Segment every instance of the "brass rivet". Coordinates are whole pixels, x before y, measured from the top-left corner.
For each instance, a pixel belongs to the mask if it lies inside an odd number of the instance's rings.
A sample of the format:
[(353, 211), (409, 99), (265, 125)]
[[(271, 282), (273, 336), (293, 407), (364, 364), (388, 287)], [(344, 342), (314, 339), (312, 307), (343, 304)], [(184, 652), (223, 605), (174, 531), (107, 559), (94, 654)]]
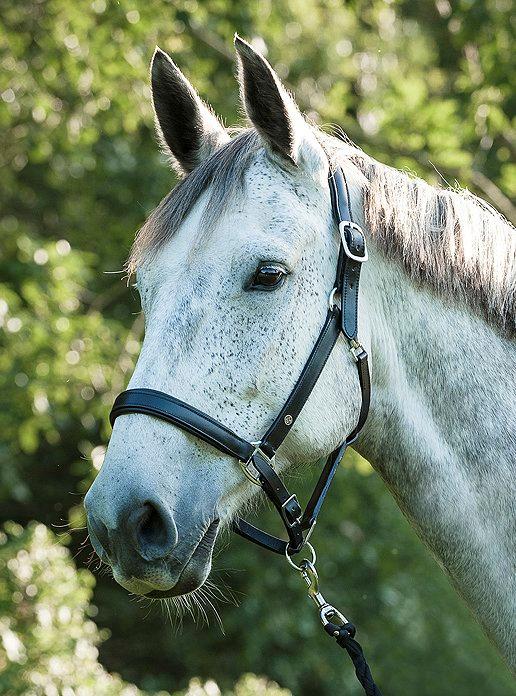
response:
[(293, 417), (289, 414), (288, 414), (284, 417), (284, 421), (285, 425), (290, 426), (293, 422)]

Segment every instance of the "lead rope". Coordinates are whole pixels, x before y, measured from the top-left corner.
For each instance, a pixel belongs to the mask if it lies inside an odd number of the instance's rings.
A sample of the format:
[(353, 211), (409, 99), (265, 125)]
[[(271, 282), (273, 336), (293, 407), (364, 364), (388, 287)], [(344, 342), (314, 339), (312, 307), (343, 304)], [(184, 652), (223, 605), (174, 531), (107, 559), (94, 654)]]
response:
[(298, 566), (288, 554), (288, 547), (285, 553), (288, 563), (301, 575), (308, 587), (308, 595), (314, 602), (319, 610), (319, 616), (325, 631), (336, 639), (337, 644), (346, 650), (353, 663), (357, 679), (364, 689), (366, 696), (382, 696), (381, 692), (374, 680), (360, 644), (355, 640), (356, 628), (340, 611), (326, 601), (319, 589), (319, 577), (315, 566), (316, 560), (316, 553), (313, 546), (307, 541), (306, 545), (312, 556), (311, 560), (303, 559)]

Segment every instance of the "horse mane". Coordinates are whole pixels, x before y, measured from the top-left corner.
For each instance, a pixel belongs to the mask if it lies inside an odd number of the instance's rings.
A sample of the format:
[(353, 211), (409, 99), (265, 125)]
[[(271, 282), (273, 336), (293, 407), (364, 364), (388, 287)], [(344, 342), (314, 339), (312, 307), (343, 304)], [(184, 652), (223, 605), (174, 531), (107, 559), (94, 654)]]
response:
[[(430, 185), (421, 179), (376, 161), (353, 144), (316, 130), (315, 134), (328, 154), (332, 166), (355, 167), (361, 172), (365, 183), (363, 193), (366, 230), (385, 255), (401, 265), (412, 279), (432, 288), (442, 297), (458, 299), (483, 315), (509, 337), (516, 334), (516, 230), (500, 213), (467, 190), (441, 188)], [(197, 167), (164, 198), (139, 231), (126, 266), (133, 273), (145, 257), (152, 256), (174, 234), (203, 194), (208, 196), (201, 226), (208, 229), (244, 189), (245, 173), (257, 152), (264, 145), (254, 129), (238, 129), (230, 141)]]
[(378, 162), (357, 148), (346, 148), (347, 156), (363, 174), (368, 182), (364, 190), (364, 210), (366, 226), (378, 247), (387, 257), (400, 263), (411, 278), (432, 288), (443, 298), (458, 299), (484, 315), (486, 319), (510, 336), (516, 335), (516, 230), (506, 218), (484, 201), (465, 189), (445, 189), (430, 185), (421, 179)]

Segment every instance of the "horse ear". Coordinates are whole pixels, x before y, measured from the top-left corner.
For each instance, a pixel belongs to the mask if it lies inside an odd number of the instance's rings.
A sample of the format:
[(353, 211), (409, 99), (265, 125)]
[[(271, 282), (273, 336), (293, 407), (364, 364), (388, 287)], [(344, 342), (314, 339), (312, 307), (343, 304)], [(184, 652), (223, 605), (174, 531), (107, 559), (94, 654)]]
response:
[(223, 144), (229, 140), (229, 136), (213, 112), (201, 99), (190, 83), (166, 53), (156, 47), (151, 64), (151, 73), (152, 95), (158, 135), (164, 148), (172, 157), (173, 161), (183, 173), (188, 173)]
[[(293, 164), (298, 164), (303, 154), (317, 154), (318, 163), (322, 154), (322, 150), (311, 129), (304, 119), (294, 100), (281, 83), (277, 75), (266, 59), (249, 44), (237, 35), (235, 35), (235, 46), (238, 56), (241, 96), (248, 118), (263, 138), (271, 151), (278, 154)], [(311, 145), (308, 149), (303, 148), (304, 145)]]

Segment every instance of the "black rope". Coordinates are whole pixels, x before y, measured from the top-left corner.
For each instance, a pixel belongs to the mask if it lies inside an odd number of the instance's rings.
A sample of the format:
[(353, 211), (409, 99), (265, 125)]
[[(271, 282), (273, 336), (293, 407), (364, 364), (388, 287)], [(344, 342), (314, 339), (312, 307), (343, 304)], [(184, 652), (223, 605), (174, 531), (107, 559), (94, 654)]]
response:
[(324, 627), (327, 633), (335, 638), (338, 645), (346, 649), (354, 665), (357, 678), (364, 690), (366, 696), (382, 696), (381, 691), (375, 683), (365, 657), (361, 646), (354, 638), (356, 631), (355, 626), (351, 623), (347, 623), (341, 626), (331, 623), (327, 623)]

